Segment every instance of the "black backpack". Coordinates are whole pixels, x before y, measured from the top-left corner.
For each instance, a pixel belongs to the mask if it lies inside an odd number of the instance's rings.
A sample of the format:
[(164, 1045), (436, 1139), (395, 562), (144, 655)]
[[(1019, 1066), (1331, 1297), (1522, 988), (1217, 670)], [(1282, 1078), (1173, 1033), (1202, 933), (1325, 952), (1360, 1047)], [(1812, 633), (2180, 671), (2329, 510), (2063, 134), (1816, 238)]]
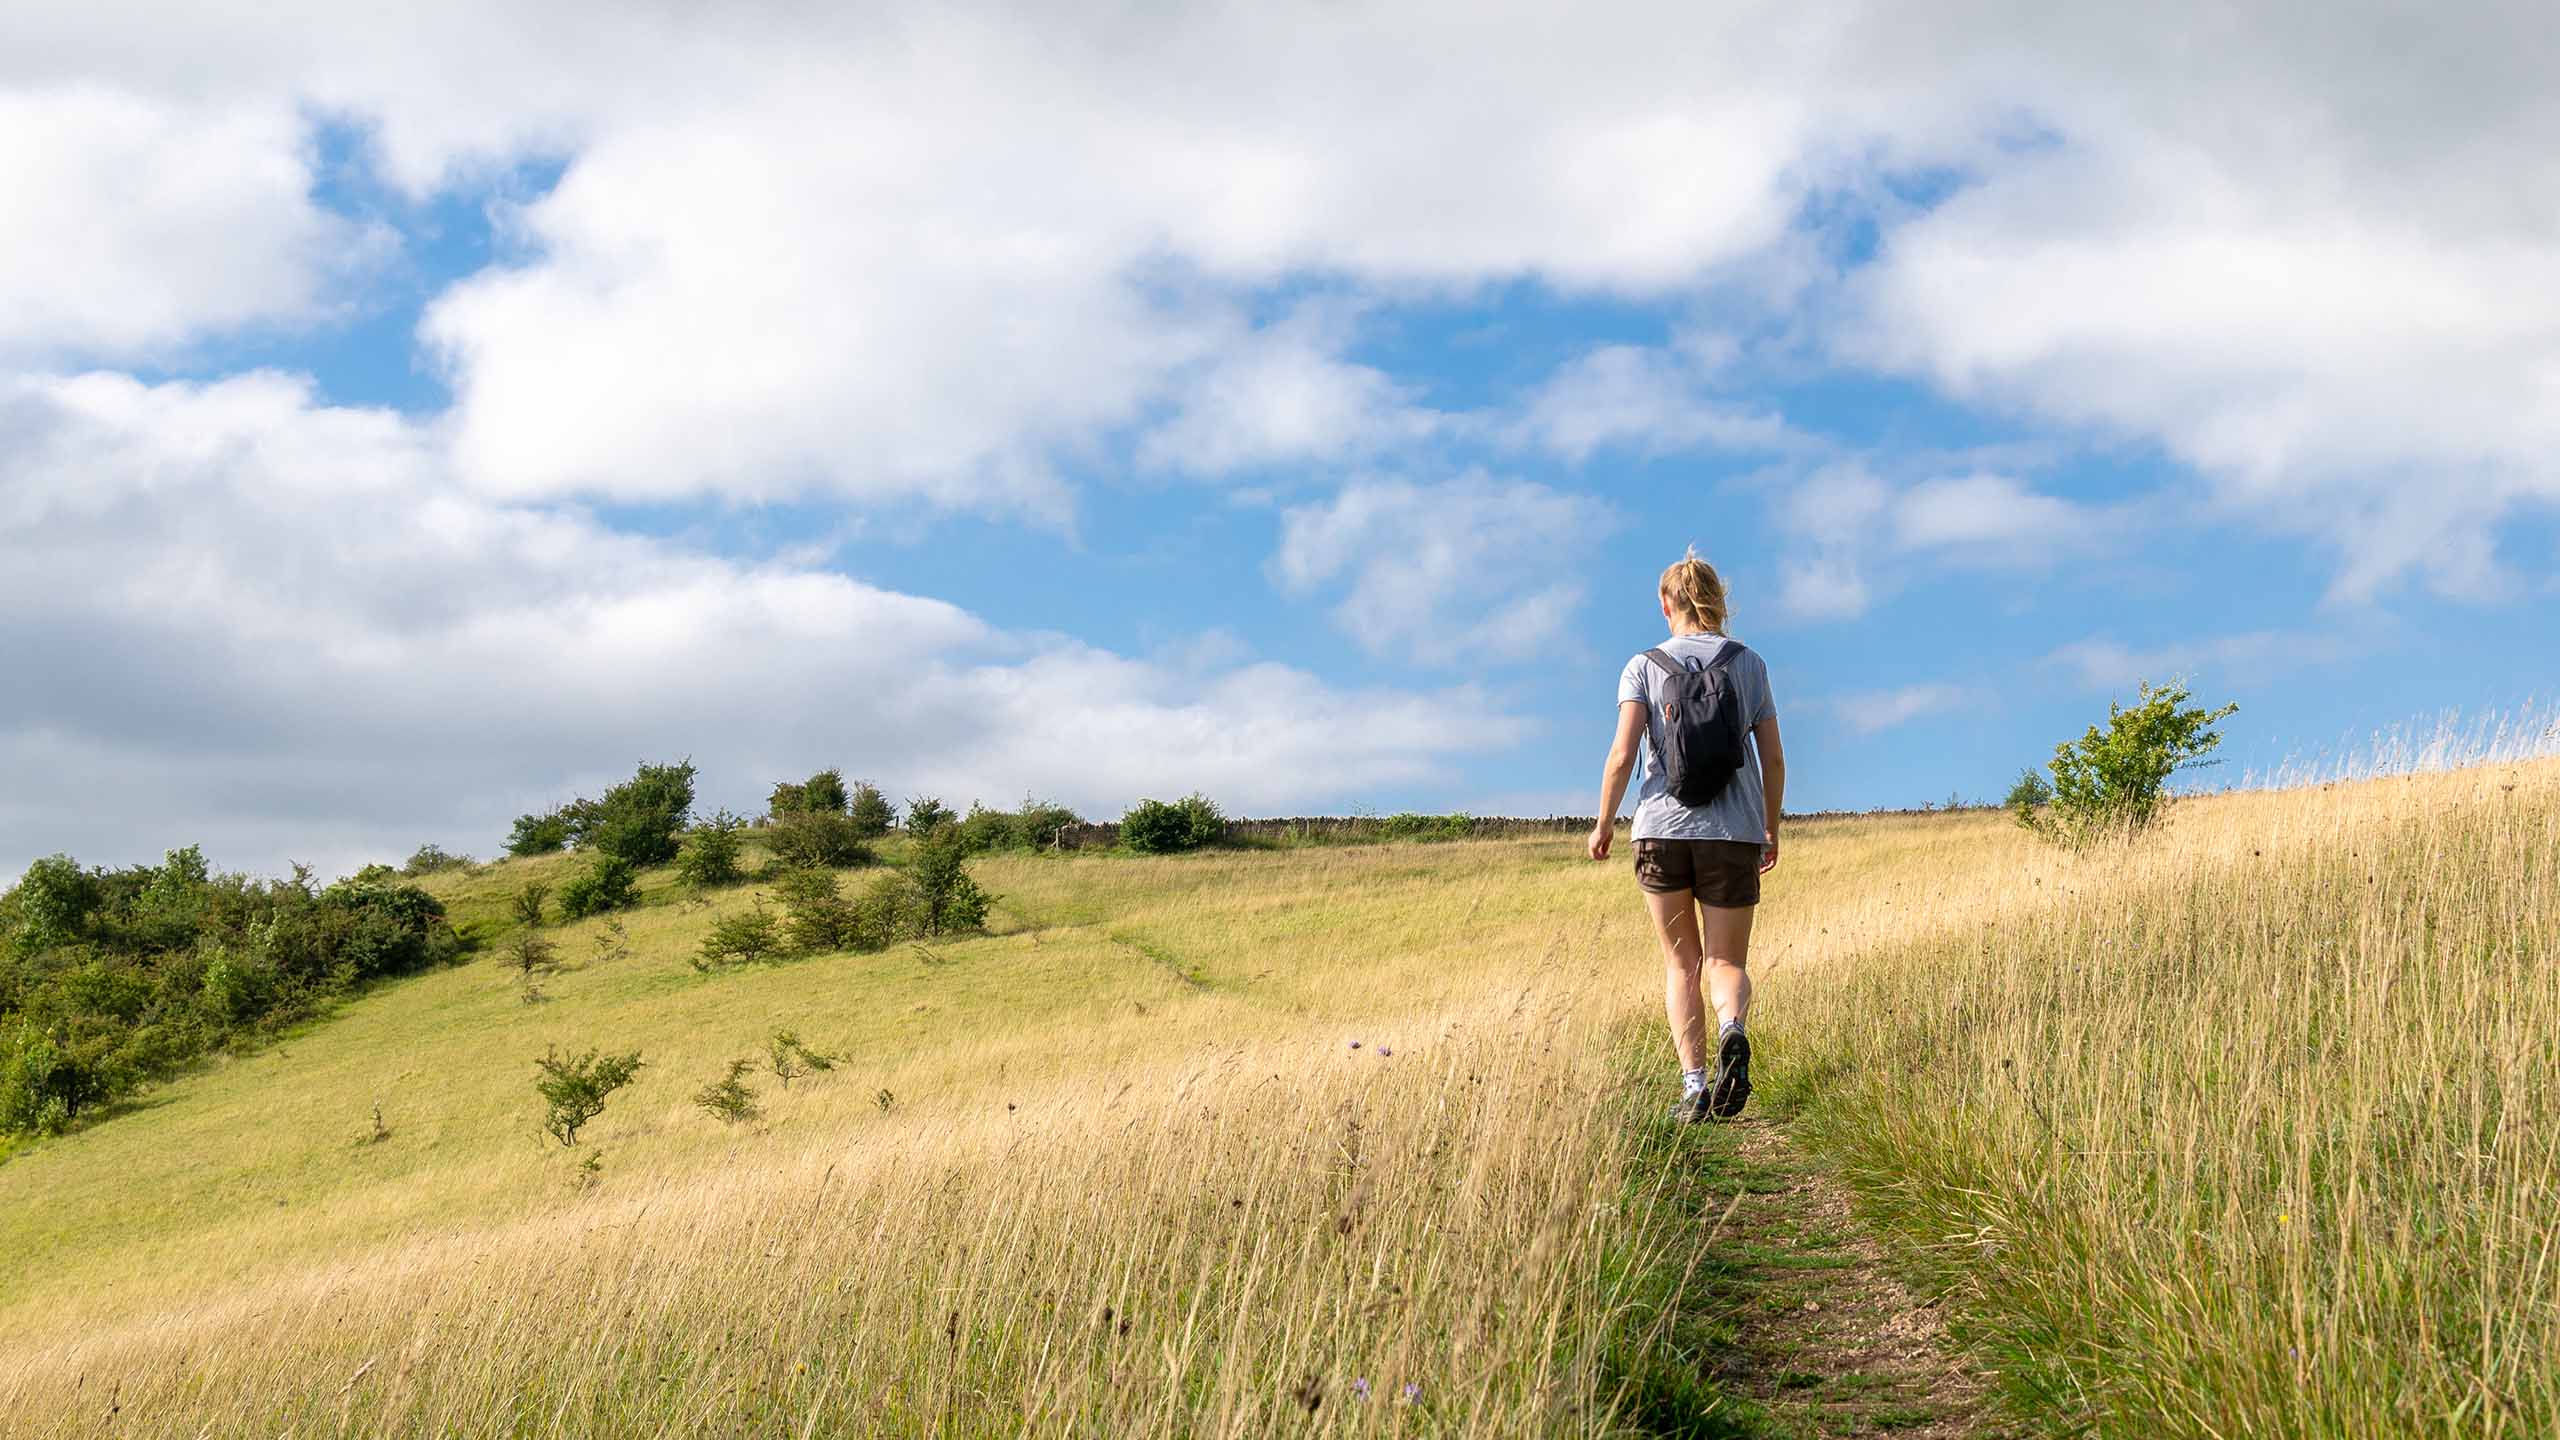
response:
[(1656, 761), (1671, 797), (1687, 808), (1701, 808), (1715, 801), (1745, 764), (1744, 729), (1733, 684), (1725, 667), (1744, 647), (1731, 640), (1703, 667), (1691, 671), (1656, 647), (1644, 655), (1662, 674), (1653, 696), (1662, 717), (1656, 745)]

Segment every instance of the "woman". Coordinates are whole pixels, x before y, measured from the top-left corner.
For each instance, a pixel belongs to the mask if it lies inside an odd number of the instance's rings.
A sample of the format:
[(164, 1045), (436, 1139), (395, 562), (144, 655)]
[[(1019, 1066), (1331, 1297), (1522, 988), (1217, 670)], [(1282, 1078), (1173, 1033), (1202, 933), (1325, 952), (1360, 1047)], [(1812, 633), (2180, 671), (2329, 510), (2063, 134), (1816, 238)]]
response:
[[(1599, 817), (1587, 843), (1591, 859), (1604, 862), (1611, 852), (1614, 818), (1640, 753), (1647, 759), (1633, 824), (1634, 868), (1666, 959), (1666, 1010), (1682, 1071), (1683, 1093), (1674, 1117), (1685, 1122), (1739, 1115), (1749, 1093), (1749, 1043), (1743, 1030), (1751, 995), (1746, 956), (1762, 876), (1776, 867), (1784, 779), (1783, 753), (1766, 666), (1760, 656), (1726, 636), (1727, 598), (1720, 576), (1692, 550), (1660, 576), (1658, 599), (1672, 638), (1626, 663), (1619, 680), (1619, 724), (1605, 767)], [(1741, 766), (1715, 787), (1712, 743), (1698, 750), (1689, 730), (1667, 736), (1665, 692), (1688, 693), (1688, 725), (1697, 725), (1699, 690), (1715, 692), (1740, 749)], [(1707, 783), (1679, 776), (1692, 804), (1675, 796), (1664, 758), (1667, 739), (1690, 766), (1704, 752)], [(1721, 1033), (1710, 1076), (1700, 984), (1702, 959)], [(1693, 675), (1720, 670), (1724, 683), (1699, 685), (1672, 674), (1673, 667)]]

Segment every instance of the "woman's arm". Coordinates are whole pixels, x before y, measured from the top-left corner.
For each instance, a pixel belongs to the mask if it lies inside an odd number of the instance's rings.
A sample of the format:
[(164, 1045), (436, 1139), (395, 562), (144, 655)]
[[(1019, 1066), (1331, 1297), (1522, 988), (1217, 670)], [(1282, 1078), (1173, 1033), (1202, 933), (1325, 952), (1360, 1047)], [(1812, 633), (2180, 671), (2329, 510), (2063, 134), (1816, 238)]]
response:
[(1773, 715), (1762, 717), (1752, 729), (1761, 764), (1763, 778), (1766, 839), (1764, 843), (1761, 870), (1765, 874), (1776, 867), (1779, 853), (1779, 832), (1785, 784), (1785, 764), (1777, 719)]
[(1643, 700), (1621, 701), (1618, 728), (1604, 768), (1602, 792), (1594, 828), (1588, 840), (1588, 852), (1593, 861), (1606, 861), (1611, 847), (1615, 818), (1633, 771), (1646, 730), (1647, 706)]

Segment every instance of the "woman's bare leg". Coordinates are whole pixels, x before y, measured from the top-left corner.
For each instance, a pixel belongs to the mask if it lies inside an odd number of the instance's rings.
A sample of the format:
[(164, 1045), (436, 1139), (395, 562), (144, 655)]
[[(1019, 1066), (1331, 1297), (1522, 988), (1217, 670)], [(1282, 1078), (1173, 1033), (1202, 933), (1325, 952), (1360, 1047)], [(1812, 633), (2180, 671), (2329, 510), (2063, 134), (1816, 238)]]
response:
[(1704, 961), (1709, 994), (1720, 1022), (1741, 1021), (1747, 1016), (1753, 987), (1746, 967), (1755, 907), (1728, 908), (1704, 906)]
[[(1706, 1030), (1700, 986), (1701, 946), (1696, 907), (1689, 891), (1668, 894), (1644, 893), (1666, 964), (1666, 1010), (1681, 1068), (1686, 1072), (1706, 1067)], [(1744, 911), (1746, 931), (1749, 911)]]

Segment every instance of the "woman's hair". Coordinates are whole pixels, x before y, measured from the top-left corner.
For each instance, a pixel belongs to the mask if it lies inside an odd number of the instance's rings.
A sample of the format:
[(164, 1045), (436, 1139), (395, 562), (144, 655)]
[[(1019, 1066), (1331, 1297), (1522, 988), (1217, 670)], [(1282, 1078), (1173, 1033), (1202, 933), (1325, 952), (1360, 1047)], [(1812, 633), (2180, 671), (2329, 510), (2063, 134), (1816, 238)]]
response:
[(1659, 592), (1671, 605), (1674, 615), (1708, 633), (1723, 634), (1727, 620), (1728, 604), (1725, 586), (1715, 569), (1697, 555), (1692, 545), (1681, 559), (1663, 571), (1659, 584)]

